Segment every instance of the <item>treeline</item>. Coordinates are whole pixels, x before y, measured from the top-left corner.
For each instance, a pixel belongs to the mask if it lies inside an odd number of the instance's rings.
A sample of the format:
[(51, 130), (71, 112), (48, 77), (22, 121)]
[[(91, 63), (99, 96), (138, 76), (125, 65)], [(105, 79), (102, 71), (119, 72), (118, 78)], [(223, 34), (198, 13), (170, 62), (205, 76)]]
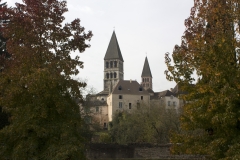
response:
[(160, 107), (157, 105), (150, 105), (142, 104), (140, 108), (130, 113), (126, 111), (116, 112), (113, 116), (113, 120), (109, 124), (109, 128), (108, 132), (100, 134), (100, 142), (116, 143), (121, 144), (138, 143), (142, 143), (163, 144), (170, 143), (170, 137), (171, 133), (176, 132), (180, 132), (180, 124), (179, 117), (180, 115), (177, 110), (173, 109), (167, 109), (164, 107)]

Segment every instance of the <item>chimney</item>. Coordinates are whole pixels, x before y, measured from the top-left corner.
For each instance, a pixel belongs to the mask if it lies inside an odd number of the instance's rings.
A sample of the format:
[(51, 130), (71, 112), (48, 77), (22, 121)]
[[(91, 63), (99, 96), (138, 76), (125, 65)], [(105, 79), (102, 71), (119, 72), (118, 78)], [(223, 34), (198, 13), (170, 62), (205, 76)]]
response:
[(131, 78), (130, 80), (130, 84), (132, 82)]

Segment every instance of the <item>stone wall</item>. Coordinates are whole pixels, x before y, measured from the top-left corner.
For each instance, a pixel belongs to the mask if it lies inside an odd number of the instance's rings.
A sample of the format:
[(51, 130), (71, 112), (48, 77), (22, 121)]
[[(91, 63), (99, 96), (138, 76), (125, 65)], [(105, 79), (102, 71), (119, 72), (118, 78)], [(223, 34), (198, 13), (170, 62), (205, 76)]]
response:
[(171, 144), (158, 145), (146, 144), (130, 144), (126, 145), (110, 144), (94, 143), (89, 145), (89, 149), (87, 151), (87, 156), (89, 160), (102, 159), (123, 159), (125, 158), (130, 159), (128, 158), (137, 159), (175, 159), (196, 160), (200, 160), (205, 159), (205, 157), (201, 155), (172, 155), (170, 154), (170, 150)]

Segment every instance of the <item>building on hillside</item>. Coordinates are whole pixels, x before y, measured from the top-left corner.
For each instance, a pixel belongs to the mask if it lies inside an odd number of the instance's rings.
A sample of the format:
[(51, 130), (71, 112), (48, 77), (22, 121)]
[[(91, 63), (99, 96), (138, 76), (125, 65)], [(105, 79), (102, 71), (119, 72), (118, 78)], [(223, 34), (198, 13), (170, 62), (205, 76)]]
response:
[(181, 103), (177, 96), (178, 95), (168, 90), (164, 90), (166, 91), (156, 92), (155, 92), (153, 96), (150, 96), (151, 105), (152, 104), (156, 105), (160, 107), (165, 107), (167, 109), (174, 109), (178, 112), (180, 108)]
[(97, 121), (98, 124), (104, 128), (106, 128), (113, 117), (115, 112), (122, 111), (134, 112), (134, 109), (140, 108), (141, 104), (149, 105), (156, 105), (160, 107), (164, 107), (167, 109), (173, 108), (178, 110), (182, 104), (178, 98), (178, 89), (177, 85), (172, 91), (167, 90), (159, 92), (153, 92), (153, 86), (152, 79), (153, 79), (150, 67), (147, 56), (145, 59), (141, 76), (141, 85), (137, 81), (129, 80), (124, 80), (124, 62), (123, 58), (117, 39), (115, 31), (113, 31), (106, 53), (104, 59), (104, 64), (103, 87), (103, 91), (102, 91), (95, 95), (91, 95), (91, 103), (88, 103), (91, 113), (93, 121)]
[(99, 98), (95, 95), (87, 95), (86, 99), (83, 104), (84, 107), (81, 107), (82, 113), (80, 114), (82, 114), (84, 118), (87, 123), (95, 124), (99, 124), (100, 127), (101, 125), (101, 128), (106, 129), (108, 126), (108, 107), (107, 102), (103, 99), (97, 99)]

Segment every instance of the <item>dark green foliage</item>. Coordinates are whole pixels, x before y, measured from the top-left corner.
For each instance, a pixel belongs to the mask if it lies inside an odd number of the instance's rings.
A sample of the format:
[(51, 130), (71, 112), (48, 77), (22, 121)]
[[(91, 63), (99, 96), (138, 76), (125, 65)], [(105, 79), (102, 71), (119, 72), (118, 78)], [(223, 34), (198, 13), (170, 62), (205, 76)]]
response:
[(0, 130), (6, 126), (9, 125), (9, 120), (10, 116), (6, 113), (2, 111), (2, 107), (0, 107)]
[(72, 79), (72, 75), (77, 75), (79, 72), (77, 67), (83, 68), (83, 62), (79, 61), (79, 55), (72, 59), (70, 53), (77, 50), (82, 53), (89, 45), (84, 42), (90, 40), (92, 36), (91, 32), (85, 33), (84, 29), (80, 24), (80, 20), (76, 18), (73, 22), (63, 25), (64, 16), (63, 15), (67, 10), (66, 5), (66, 1), (48, 0), (23, 0), (24, 4), (16, 4), (16, 7), (6, 8), (4, 15), (8, 15), (10, 23), (0, 30), (2, 34), (7, 40), (7, 51), (12, 57), (4, 61), (4, 69), (1, 73), (0, 84), (0, 105), (4, 112), (11, 115), (9, 125), (0, 130), (0, 155), (1, 159), (17, 159), (66, 160), (72, 159), (74, 160), (85, 159), (85, 151), (87, 142), (90, 141), (91, 137), (88, 126), (85, 124), (80, 115), (79, 106), (74, 99), (82, 100), (80, 89), (87, 84)]

